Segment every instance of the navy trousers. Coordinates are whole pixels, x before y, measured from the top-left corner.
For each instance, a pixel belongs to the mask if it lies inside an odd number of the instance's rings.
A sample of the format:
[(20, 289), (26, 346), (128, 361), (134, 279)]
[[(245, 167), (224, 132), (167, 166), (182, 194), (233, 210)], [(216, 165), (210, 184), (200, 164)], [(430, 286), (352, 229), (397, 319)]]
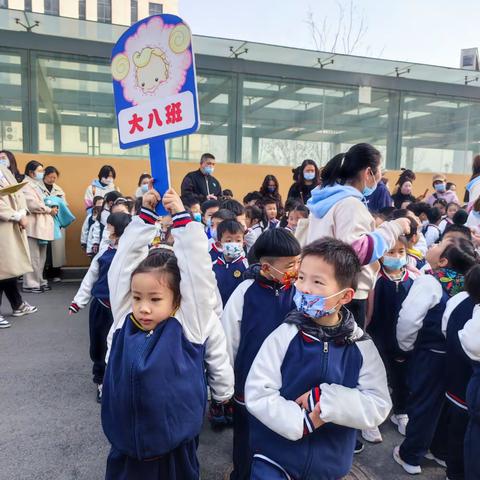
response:
[(468, 422), (468, 412), (447, 399), (446, 403), (447, 411), (448, 443), (447, 442), (448, 449), (446, 458), (447, 468), (447, 478), (450, 480), (464, 480), (465, 476), (464, 469), (464, 440)]
[(245, 405), (240, 404), (234, 400), (234, 411), (233, 434), (233, 464), (234, 468), (230, 476), (230, 480), (247, 480), (250, 478), (250, 474), (252, 458), (252, 454), (250, 449), (249, 428), (249, 415)]
[(405, 439), (400, 447), (400, 457), (410, 465), (419, 465), (427, 452), (431, 450), (434, 455), (444, 460), (445, 456), (440, 450), (447, 444), (446, 429), (443, 420), (439, 422), (445, 400), (445, 377), (446, 355), (428, 350), (420, 349), (415, 351), (411, 360), (409, 377), (410, 393), (407, 411), (409, 418)]
[(106, 366), (105, 362), (105, 358), (107, 351), (107, 337), (113, 322), (112, 310), (105, 306), (97, 299), (93, 298), (90, 305), (89, 316), (90, 350), (90, 357), (93, 363), (92, 371), (93, 377), (93, 382), (97, 384), (102, 384)]
[(479, 453), (480, 437), (480, 375), (474, 375), (470, 380), (467, 391), (467, 400), (469, 419), (464, 441), (464, 454), (465, 480), (478, 480), (480, 477), (480, 457)]
[(286, 480), (289, 478), (282, 469), (268, 462), (258, 458), (253, 458), (250, 480)]
[(197, 480), (200, 478), (199, 465), (196, 452), (197, 445), (194, 439), (181, 445), (167, 454), (157, 458), (143, 461), (132, 458), (120, 453), (112, 447), (109, 455), (107, 461), (105, 480)]

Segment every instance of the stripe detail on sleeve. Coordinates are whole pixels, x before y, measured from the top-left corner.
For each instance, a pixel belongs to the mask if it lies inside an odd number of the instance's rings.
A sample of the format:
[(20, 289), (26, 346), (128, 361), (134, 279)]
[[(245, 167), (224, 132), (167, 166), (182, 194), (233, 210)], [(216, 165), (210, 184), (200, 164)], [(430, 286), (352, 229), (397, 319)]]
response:
[(159, 217), (158, 216), (155, 212), (147, 208), (143, 207), (142, 207), (140, 211), (139, 217), (146, 223), (149, 224), (155, 224)]
[(313, 423), (309, 416), (309, 413), (306, 409), (304, 412), (304, 428), (303, 435), (305, 436), (310, 434), (314, 432), (315, 428)]
[(184, 211), (177, 214), (173, 216), (173, 228), (177, 228), (186, 226), (186, 225), (192, 221), (190, 214), (188, 212)]

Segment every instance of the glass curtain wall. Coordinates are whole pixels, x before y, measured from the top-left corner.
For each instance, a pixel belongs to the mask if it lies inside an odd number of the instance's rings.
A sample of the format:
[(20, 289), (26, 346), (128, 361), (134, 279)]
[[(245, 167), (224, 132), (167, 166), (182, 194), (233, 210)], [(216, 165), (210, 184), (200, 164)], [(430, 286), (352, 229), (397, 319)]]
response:
[[(203, 152), (212, 152), (220, 162), (237, 162), (293, 166), (310, 157), (323, 165), (334, 155), (359, 142), (370, 142), (382, 152), (388, 168), (408, 167), (420, 172), (469, 173), (472, 156), (480, 152), (480, 102), (459, 97), (421, 94), (376, 88), (317, 83), (204, 69), (200, 67), (197, 71), (201, 123), (197, 134), (172, 140), (167, 145), (169, 156), (172, 160), (197, 161)], [(53, 54), (16, 49), (0, 48), (0, 147), (17, 151), (106, 156), (148, 157), (148, 147), (125, 150), (119, 149), (109, 59), (81, 56)]]
[(249, 77), (243, 82), (243, 121), (242, 162), (249, 163), (287, 165), (294, 166), (299, 164), (306, 158), (314, 159), (322, 165), (336, 154), (344, 151), (354, 144), (360, 142), (368, 142), (374, 144), (386, 156), (389, 125), (395, 118), (395, 112), (390, 112), (391, 96), (388, 91), (368, 89), (360, 96), (358, 87), (344, 87), (328, 85), (315, 85), (284, 80)]
[(0, 52), (0, 149), (15, 150), (23, 151), (23, 127), (22, 116), (23, 110), (22, 105), (23, 101), (22, 94), (22, 64), (20, 54), (3, 52)]

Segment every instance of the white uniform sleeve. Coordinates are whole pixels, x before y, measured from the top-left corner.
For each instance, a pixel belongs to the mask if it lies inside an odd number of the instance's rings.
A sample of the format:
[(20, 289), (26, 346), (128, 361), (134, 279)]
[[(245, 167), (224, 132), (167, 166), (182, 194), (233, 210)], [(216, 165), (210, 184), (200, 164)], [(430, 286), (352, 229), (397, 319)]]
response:
[(480, 306), (476, 304), (473, 314), (472, 319), (465, 324), (463, 329), (459, 331), (458, 335), (459, 335), (460, 342), (465, 352), (472, 361), (480, 362)]
[(182, 325), (185, 334), (190, 341), (203, 344), (207, 338), (208, 322), (217, 320), (215, 309), (217, 301), (216, 292), (216, 279), (212, 267), (211, 257), (208, 252), (208, 240), (200, 223), (191, 221), (185, 226), (175, 227), (175, 222), (179, 217), (174, 217), (174, 226), (172, 233), (174, 240), (174, 249), (181, 277), (180, 285), (181, 297), (180, 306), (175, 316)]
[(267, 337), (259, 351), (253, 363), (247, 378), (245, 388), (245, 400), (248, 411), (270, 429), (288, 439), (294, 441), (301, 439), (304, 433), (304, 425), (305, 411), (296, 402), (286, 399), (279, 394), (282, 386), (282, 376), (281, 369), (284, 358), (291, 341), (298, 332), (297, 328), (290, 324), (282, 324)]
[(244, 281), (236, 288), (225, 306), (221, 320), (225, 332), (227, 343), (227, 350), (232, 367), (234, 364), (240, 341), (241, 322), (242, 320), (245, 294), (249, 287), (253, 284), (254, 280), (250, 279)]
[(93, 259), (87, 272), (83, 279), (79, 288), (72, 302), (76, 304), (81, 308), (85, 308), (91, 298), (91, 293), (93, 286), (98, 279), (99, 269), (99, 265), (98, 260), (103, 253), (104, 252), (99, 252)]
[(225, 401), (231, 398), (234, 392), (234, 374), (233, 369), (230, 363), (226, 349), (226, 340), (224, 331), (219, 319), (215, 318), (213, 321), (209, 322), (209, 328), (207, 335), (205, 359), (208, 381), (211, 391), (213, 399), (219, 402)]
[(108, 275), (108, 281), (110, 293), (110, 301), (113, 319), (113, 323), (107, 338), (108, 358), (114, 331), (122, 327), (126, 316), (131, 310), (131, 296), (130, 292), (131, 276), (135, 269), (148, 254), (148, 245), (155, 236), (156, 227), (143, 221), (140, 217), (135, 216), (125, 230), (119, 241), (116, 254), (111, 264)]
[(397, 340), (400, 348), (404, 351), (412, 351), (419, 331), (422, 328), (423, 322), (429, 310), (439, 303), (443, 294), (441, 285), (432, 275), (424, 275), (419, 277), (414, 281), (410, 290), (402, 305), (399, 315), (396, 332), (397, 332)]
[(461, 303), (469, 296), (467, 292), (461, 292), (449, 299), (446, 306), (442, 319), (442, 333), (446, 338), (447, 332), (448, 324), (450, 317), (452, 313), (457, 307)]
[(386, 418), (392, 406), (388, 388), (386, 373), (384, 365), (372, 340), (362, 340), (355, 344), (362, 354), (363, 360), (356, 388), (349, 388), (345, 386), (336, 384), (321, 384), (320, 406), (321, 410), (320, 416), (323, 421), (358, 429), (369, 429), (379, 426)]
[(89, 233), (88, 240), (88, 246), (89, 244), (92, 248), (95, 244), (99, 245), (100, 244), (101, 236), (100, 234), (101, 230), (100, 222), (96, 221), (92, 226)]
[(223, 303), (220, 292), (218, 288), (218, 285), (216, 285), (216, 292), (215, 290), (216, 299), (215, 312), (216, 316), (220, 319), (223, 313)]
[(81, 233), (80, 241), (81, 245), (87, 245), (89, 228), (89, 221), (91, 217), (91, 215), (87, 215), (87, 216), (84, 221), (82, 226)]
[(428, 248), (437, 242), (439, 238), (440, 234), (437, 228), (430, 226), (427, 230), (425, 234), (425, 240)]

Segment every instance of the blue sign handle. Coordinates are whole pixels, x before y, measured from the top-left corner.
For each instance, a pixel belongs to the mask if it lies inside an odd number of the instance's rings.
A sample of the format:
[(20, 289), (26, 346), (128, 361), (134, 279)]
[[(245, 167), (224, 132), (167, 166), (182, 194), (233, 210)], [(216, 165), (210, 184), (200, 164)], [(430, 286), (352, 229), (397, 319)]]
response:
[[(154, 179), (154, 187), (160, 194), (162, 198), (166, 191), (170, 188), (169, 167), (165, 142), (164, 140), (154, 140), (149, 145), (151, 172), (152, 176)], [(156, 213), (161, 216), (167, 215), (169, 214), (162, 205), (161, 201), (156, 208)]]

